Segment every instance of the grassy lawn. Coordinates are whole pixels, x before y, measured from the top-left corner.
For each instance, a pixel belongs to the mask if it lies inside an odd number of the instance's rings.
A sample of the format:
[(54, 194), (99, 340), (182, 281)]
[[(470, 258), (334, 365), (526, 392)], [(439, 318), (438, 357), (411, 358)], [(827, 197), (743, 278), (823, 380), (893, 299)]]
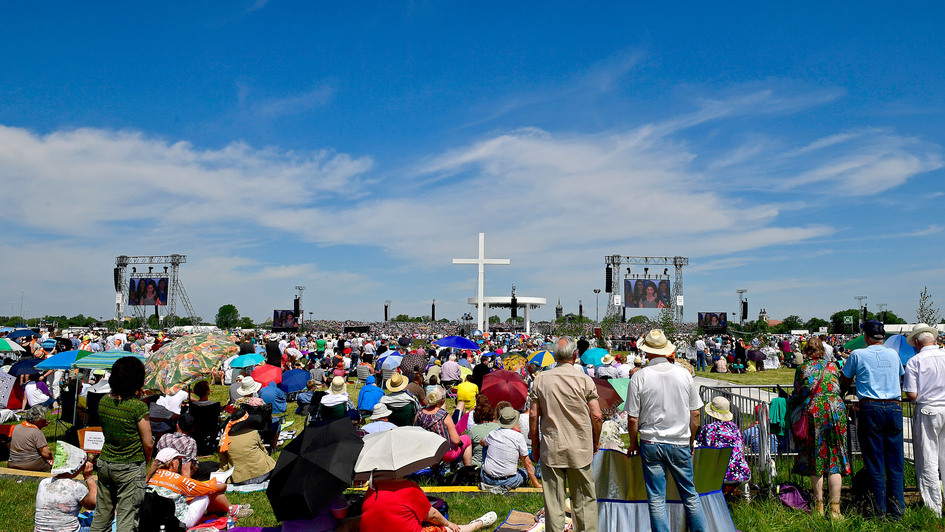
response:
[(711, 373), (707, 371), (697, 371), (696, 376), (717, 380), (725, 381), (741, 385), (770, 385), (779, 384), (793, 386), (795, 369), (782, 368), (781, 369), (739, 374), (727, 373)]
[[(741, 531), (882, 531), (945, 530), (941, 520), (936, 520), (933, 514), (922, 507), (914, 495), (907, 500), (909, 504), (904, 520), (898, 523), (886, 522), (865, 517), (851, 509), (844, 507), (844, 513), (849, 519), (836, 525), (825, 519), (786, 508), (777, 501), (757, 500), (750, 503), (731, 502), (729, 506), (736, 526)], [(503, 496), (488, 494), (441, 494), (449, 504), (451, 521), (464, 523), (476, 518), (488, 511), (497, 511), (500, 523), (511, 509), (535, 513), (543, 507), (541, 494), (514, 494)], [(5, 532), (27, 532), (32, 531), (35, 493), (40, 478), (0, 476), (0, 521)], [(233, 503), (251, 503), (256, 513), (239, 524), (245, 526), (277, 526), (278, 522), (273, 514), (265, 492), (227, 494)], [(781, 376), (760, 383), (789, 383), (793, 377), (792, 369), (739, 375), (721, 375), (721, 377), (758, 377)], [(213, 386), (212, 399), (226, 402), (228, 392), (224, 386)], [(303, 419), (290, 413), (288, 418), (295, 421), (290, 430), (302, 430)], [(54, 446), (53, 426), (43, 429)], [(758, 384), (758, 381), (741, 381), (746, 384)], [(348, 392), (355, 396), (353, 384)], [(278, 450), (273, 455), (278, 460)], [(708, 377), (718, 374), (704, 374)]]

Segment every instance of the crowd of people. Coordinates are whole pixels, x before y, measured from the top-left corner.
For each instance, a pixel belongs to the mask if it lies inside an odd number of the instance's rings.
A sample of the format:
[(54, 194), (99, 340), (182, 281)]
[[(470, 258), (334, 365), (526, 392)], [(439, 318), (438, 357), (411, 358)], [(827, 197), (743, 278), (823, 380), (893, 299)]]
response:
[[(659, 328), (596, 341), (610, 352), (594, 365), (581, 362), (592, 341), (546, 335), (495, 334), (473, 350), (436, 347), (437, 333), (375, 333), (245, 334), (237, 339), (239, 350), (203, 380), (170, 395), (144, 391), (144, 365), (135, 357), (119, 358), (108, 373), (86, 375), (79, 387), (102, 395), (96, 407), (105, 442), (95, 461), (96, 481), (85, 458), (53, 456), (42, 430), (59, 394), (52, 381), (68, 381), (63, 373), (34, 373), (14, 384), (22, 388), (26, 408), (11, 435), (9, 467), (53, 472), (37, 493), (36, 530), (79, 530), (77, 515), (82, 508), (95, 508), (90, 531), (135, 530), (140, 516), (157, 497), (171, 502), (171, 523), (193, 528), (208, 513), (240, 520), (254, 512), (248, 505), (231, 504), (225, 494), (228, 485), (208, 479), (212, 465), (198, 459), (194, 406), (210, 405), (211, 383), (229, 386), (215, 454), (231, 485), (256, 486), (271, 480), (285, 415), (290, 408), (310, 425), (348, 419), (364, 436), (413, 425), (442, 437), (450, 446), (440, 463), (421, 473), (436, 482), (467, 483), (498, 494), (523, 486), (542, 488), (546, 529), (597, 530), (598, 516), (592, 460), (600, 448), (616, 449), (641, 458), (652, 530), (670, 530), (666, 504), (666, 475), (674, 476), (690, 530), (706, 530), (706, 521), (694, 483), (691, 454), (696, 447), (727, 447), (733, 449), (724, 482), (748, 501), (751, 472), (745, 458), (752, 445), (735, 420), (729, 401), (721, 394), (704, 404), (692, 377), (700, 370), (735, 371), (751, 364), (751, 350), (776, 349), (779, 362), (796, 368), (789, 409), (797, 450), (793, 472), (810, 477), (814, 512), (840, 520), (840, 479), (852, 472), (847, 443), (848, 407), (843, 396), (855, 392), (859, 441), (874, 514), (898, 520), (904, 509), (902, 393), (916, 405), (913, 416), (917, 480), (924, 503), (941, 516), (942, 498), (939, 464), (945, 421), (945, 359), (936, 328), (918, 324), (907, 340), (919, 352), (904, 367), (896, 352), (881, 345), (885, 337), (882, 323), (864, 324), (866, 347), (847, 353), (830, 345), (832, 339), (812, 336), (796, 344), (787, 339), (747, 343), (738, 338), (684, 333), (670, 340)], [(340, 529), (412, 530), (423, 525), (432, 530), (475, 530), (496, 522), (494, 511), (464, 525), (455, 524), (431, 506), (412, 477), (372, 484), (359, 516), (337, 523)], [(120, 332), (74, 336), (60, 347), (54, 333), (24, 340), (29, 354), (46, 358), (61, 348), (108, 346), (147, 356), (172, 339), (159, 335)], [(533, 362), (512, 368), (527, 391), (520, 404), (491, 400), (482, 385), (514, 355), (526, 356), (542, 349), (551, 353), (551, 363)], [(602, 408), (594, 379), (629, 379), (623, 411)], [(231, 365), (238, 356), (261, 354), (264, 361), (241, 368)], [(81, 471), (85, 482), (73, 480)]]

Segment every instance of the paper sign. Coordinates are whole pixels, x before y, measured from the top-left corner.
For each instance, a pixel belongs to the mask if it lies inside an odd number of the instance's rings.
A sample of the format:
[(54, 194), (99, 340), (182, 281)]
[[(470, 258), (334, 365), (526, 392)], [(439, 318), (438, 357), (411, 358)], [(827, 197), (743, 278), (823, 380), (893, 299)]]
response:
[(215, 481), (218, 483), (225, 484), (228, 478), (231, 476), (235, 469), (235, 467), (231, 467), (230, 469), (223, 471), (217, 471), (211, 473), (211, 480)]
[(104, 435), (102, 432), (92, 431), (86, 431), (83, 443), (83, 449), (89, 452), (101, 452), (105, 441)]

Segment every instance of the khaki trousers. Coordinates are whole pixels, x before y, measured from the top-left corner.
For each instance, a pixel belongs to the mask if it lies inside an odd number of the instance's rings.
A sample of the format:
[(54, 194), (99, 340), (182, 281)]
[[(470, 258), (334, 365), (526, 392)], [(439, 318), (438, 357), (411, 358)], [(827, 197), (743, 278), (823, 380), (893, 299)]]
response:
[(598, 511), (595, 485), (591, 463), (582, 468), (554, 468), (541, 464), (543, 494), (546, 513), (545, 520), (547, 532), (563, 532), (565, 525), (565, 498), (570, 494), (574, 532), (598, 532)]

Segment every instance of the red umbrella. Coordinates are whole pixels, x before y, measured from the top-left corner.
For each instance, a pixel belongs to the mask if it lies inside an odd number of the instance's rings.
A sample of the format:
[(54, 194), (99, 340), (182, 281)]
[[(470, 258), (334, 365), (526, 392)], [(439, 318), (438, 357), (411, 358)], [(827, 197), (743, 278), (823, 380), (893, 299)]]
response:
[(509, 401), (514, 409), (520, 410), (524, 407), (528, 392), (528, 388), (523, 378), (520, 374), (507, 370), (500, 369), (487, 374), (483, 379), (480, 393), (489, 399), (490, 404), (495, 405), (501, 401)]
[(613, 386), (608, 380), (597, 378), (592, 378), (596, 386), (599, 397), (598, 400), (602, 411), (606, 411), (616, 407), (623, 402), (623, 400)]

